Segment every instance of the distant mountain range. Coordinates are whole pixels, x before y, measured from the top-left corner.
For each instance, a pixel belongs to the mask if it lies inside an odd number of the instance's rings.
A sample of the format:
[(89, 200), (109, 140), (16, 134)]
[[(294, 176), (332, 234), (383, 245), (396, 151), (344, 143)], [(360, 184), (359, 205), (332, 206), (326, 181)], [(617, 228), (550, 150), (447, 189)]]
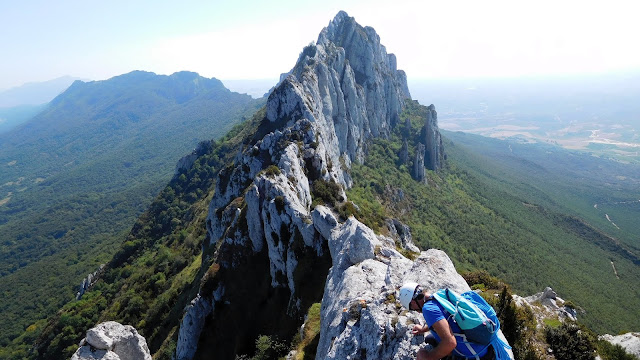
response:
[[(202, 77), (195, 73), (184, 72), (163, 76), (147, 72), (136, 71), (107, 80), (90, 82), (77, 81), (43, 108), (40, 113), (19, 127), (0, 135), (0, 232), (2, 236), (0, 251), (0, 305), (3, 315), (0, 321), (0, 341), (19, 331), (43, 314), (54, 311), (72, 295), (82, 278), (114, 254), (114, 247), (163, 186), (173, 176), (177, 161), (196, 147), (199, 142), (220, 137), (265, 102), (227, 90), (220, 81)], [(41, 310), (24, 314), (25, 306), (31, 306)], [(41, 276), (42, 268), (55, 277)]]
[(65, 76), (55, 79), (42, 82), (35, 82), (29, 83), (2, 91), (0, 91), (0, 134), (8, 131), (29, 120), (43, 109), (48, 102), (68, 88), (73, 82), (80, 79), (69, 76)]
[(42, 82), (34, 82), (28, 83), (2, 91), (0, 91), (0, 108), (13, 107), (23, 105), (39, 105), (47, 103), (68, 88), (75, 80), (81, 80), (80, 78), (69, 76), (65, 76)]

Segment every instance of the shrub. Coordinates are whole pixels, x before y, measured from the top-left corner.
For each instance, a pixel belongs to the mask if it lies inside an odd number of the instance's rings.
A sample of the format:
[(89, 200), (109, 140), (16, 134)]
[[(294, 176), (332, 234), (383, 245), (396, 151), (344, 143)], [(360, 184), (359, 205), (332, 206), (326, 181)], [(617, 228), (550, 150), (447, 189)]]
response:
[(322, 179), (317, 179), (313, 184), (312, 188), (314, 201), (314, 203), (316, 199), (321, 199), (324, 203), (332, 207), (336, 206), (336, 203), (344, 200), (340, 194), (341, 190), (341, 186), (333, 181), (326, 181)]
[(565, 322), (560, 328), (546, 328), (545, 332), (547, 342), (553, 351), (554, 355), (557, 360), (590, 360), (595, 359), (594, 349), (595, 350), (593, 337), (586, 329), (575, 323)]
[(299, 360), (314, 359), (319, 341), (321, 321), (320, 317), (321, 303), (313, 303), (310, 307), (307, 313), (302, 338), (298, 344), (295, 347), (297, 351), (295, 360)]
[(476, 285), (476, 288), (488, 289), (499, 290), (504, 288), (505, 284), (499, 279), (491, 275), (483, 270), (479, 271), (463, 273), (462, 275), (465, 280), (472, 288)]
[(277, 176), (281, 174), (281, 170), (275, 165), (270, 165), (264, 170), (266, 176), (273, 177)]
[(338, 213), (343, 220), (347, 219), (351, 216), (355, 216), (358, 214), (358, 210), (354, 204), (350, 201), (349, 201), (344, 204), (338, 208)]
[(250, 358), (245, 355), (238, 356), (236, 359), (259, 360), (277, 359), (285, 355), (286, 355), (288, 349), (285, 344), (274, 339), (270, 336), (264, 335), (260, 335), (256, 340), (255, 344), (256, 346), (256, 351), (254, 356)]
[[(487, 293), (483, 293), (488, 303), (495, 309), (501, 324), (501, 330), (512, 347), (516, 359), (528, 359), (532, 360), (541, 358), (536, 349), (534, 343), (536, 342), (535, 335), (536, 321), (532, 311), (529, 307), (519, 308), (512, 300), (512, 294), (507, 286), (503, 286), (499, 296), (487, 296)], [(473, 273), (481, 277), (488, 276), (481, 283), (485, 286), (487, 282), (490, 284), (501, 283), (497, 278), (491, 277), (487, 274), (483, 272)], [(474, 278), (468, 274), (464, 274), (465, 279)]]
[(603, 360), (634, 360), (637, 358), (632, 355), (627, 353), (620, 345), (616, 345), (612, 344), (605, 340), (598, 340), (596, 344), (597, 350), (598, 353)]
[(571, 301), (565, 301), (564, 306), (571, 309), (576, 310), (579, 308)]

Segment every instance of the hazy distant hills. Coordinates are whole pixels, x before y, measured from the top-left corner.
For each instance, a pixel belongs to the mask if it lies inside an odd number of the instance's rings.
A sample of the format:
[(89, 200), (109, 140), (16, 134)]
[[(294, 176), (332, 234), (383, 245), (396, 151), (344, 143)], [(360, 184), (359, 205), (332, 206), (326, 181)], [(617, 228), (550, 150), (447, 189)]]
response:
[[(557, 211), (567, 212), (582, 218), (622, 243), (621, 247), (640, 256), (640, 224), (636, 221), (640, 210), (640, 164), (626, 164), (596, 157), (584, 152), (567, 150), (554, 145), (544, 144), (523, 144), (519, 142), (500, 140), (466, 133), (442, 131), (454, 144), (463, 146), (474, 153), (477, 157), (465, 157), (465, 166), (488, 183), (494, 183), (503, 190), (526, 201), (534, 202)], [(480, 161), (491, 158), (491, 163)]]
[(23, 85), (11, 88), (0, 92), (0, 108), (12, 107), (22, 105), (38, 105), (47, 103), (66, 89), (75, 81), (81, 78), (68, 76), (64, 76), (59, 78), (53, 79), (48, 81), (27, 83)]
[(6, 108), (0, 108), (0, 133), (8, 132), (19, 125), (28, 121), (46, 107), (46, 104), (39, 105), (22, 105)]
[[(183, 72), (165, 76), (137, 71), (103, 81), (87, 82), (77, 81), (45, 107), (43, 111), (22, 126), (0, 135), (0, 281), (0, 293), (4, 294), (0, 302), (2, 338), (21, 329), (39, 316), (52, 311), (75, 294), (75, 288), (84, 275), (113, 254), (113, 245), (122, 242), (122, 236), (173, 174), (177, 161), (192, 150), (199, 142), (221, 136), (264, 102), (227, 90), (219, 80), (204, 78), (195, 73)], [(24, 309), (27, 305), (36, 311), (25, 313)], [(42, 276), (43, 269), (47, 269), (48, 276)]]
[(597, 155), (627, 162), (640, 162), (640, 104), (637, 100), (640, 96), (640, 74), (636, 73), (613, 74), (567, 77), (539, 77), (511, 79), (481, 79), (416, 81), (411, 84), (412, 95), (419, 100), (428, 99), (438, 105), (440, 125), (445, 130), (468, 132), (490, 137), (516, 139), (521, 142), (545, 142), (558, 144), (566, 148), (585, 150)]
[(12, 88), (0, 92), (0, 133), (6, 132), (27, 121), (41, 111), (48, 102), (65, 90), (75, 81), (80, 79), (69, 76), (66, 76), (43, 82), (35, 82)]

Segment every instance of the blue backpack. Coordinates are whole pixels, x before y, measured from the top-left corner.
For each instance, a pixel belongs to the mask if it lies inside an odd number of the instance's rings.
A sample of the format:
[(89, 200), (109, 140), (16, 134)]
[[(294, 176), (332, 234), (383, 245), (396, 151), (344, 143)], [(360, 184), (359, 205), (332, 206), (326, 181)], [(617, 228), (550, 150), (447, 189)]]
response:
[(513, 359), (509, 346), (503, 336), (499, 336), (500, 323), (498, 319), (495, 311), (482, 297), (473, 291), (469, 291), (460, 295), (450, 289), (440, 289), (431, 297), (435, 300), (451, 315), (464, 334), (459, 334), (465, 341), (483, 345), (493, 345), (496, 357), (496, 359)]

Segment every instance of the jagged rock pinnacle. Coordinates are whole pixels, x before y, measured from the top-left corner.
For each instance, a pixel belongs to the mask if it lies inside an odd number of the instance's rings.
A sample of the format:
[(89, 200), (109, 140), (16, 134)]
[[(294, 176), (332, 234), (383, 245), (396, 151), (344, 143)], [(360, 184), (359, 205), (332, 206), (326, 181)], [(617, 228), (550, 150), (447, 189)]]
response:
[[(360, 26), (344, 12), (340, 12), (319, 35), (317, 43), (304, 47), (294, 67), (269, 95), (264, 116), (257, 132), (238, 154), (231, 165), (220, 172), (206, 222), (208, 239), (203, 245), (203, 254), (213, 254), (217, 271), (214, 294), (210, 290), (196, 298), (183, 319), (175, 359), (188, 360), (197, 352), (198, 338), (204, 326), (210, 326), (205, 333), (218, 335), (206, 342), (211, 346), (230, 349), (222, 358), (233, 358), (245, 339), (256, 335), (241, 327), (231, 328), (214, 320), (205, 322), (201, 318), (211, 316), (222, 319), (232, 317), (238, 322), (251, 321), (257, 328), (278, 322), (278, 332), (286, 334), (296, 330), (297, 323), (310, 304), (319, 301), (330, 269), (333, 281), (353, 265), (376, 257), (376, 246), (380, 245), (388, 256), (397, 256), (393, 239), (379, 240), (371, 229), (351, 217), (342, 224), (331, 208), (313, 202), (316, 189), (326, 189), (339, 203), (346, 200), (345, 190), (352, 185), (349, 173), (352, 162), (364, 161), (367, 143), (371, 138), (389, 136), (410, 96), (403, 71), (397, 70), (396, 57), (386, 52), (373, 28)], [(252, 301), (268, 305), (269, 311), (249, 313), (243, 303), (250, 290)], [(398, 274), (388, 273), (387, 280), (398, 286)], [(403, 228), (404, 243), (410, 243), (410, 234)], [(380, 278), (385, 279), (386, 267)]]

